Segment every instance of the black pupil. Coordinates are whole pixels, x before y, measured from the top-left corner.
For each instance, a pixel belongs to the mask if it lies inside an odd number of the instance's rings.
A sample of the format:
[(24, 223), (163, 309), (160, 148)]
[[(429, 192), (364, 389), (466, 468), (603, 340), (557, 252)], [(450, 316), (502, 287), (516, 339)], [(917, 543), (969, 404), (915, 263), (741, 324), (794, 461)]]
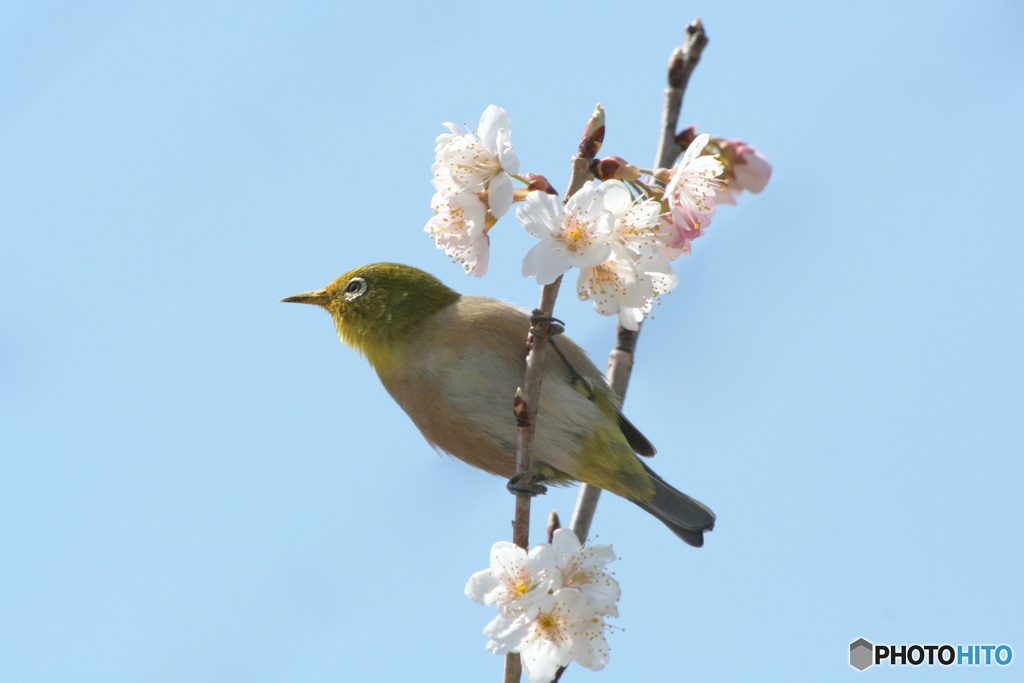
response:
[(347, 291), (351, 293), (358, 291), (359, 287), (359, 281), (353, 281), (348, 284)]

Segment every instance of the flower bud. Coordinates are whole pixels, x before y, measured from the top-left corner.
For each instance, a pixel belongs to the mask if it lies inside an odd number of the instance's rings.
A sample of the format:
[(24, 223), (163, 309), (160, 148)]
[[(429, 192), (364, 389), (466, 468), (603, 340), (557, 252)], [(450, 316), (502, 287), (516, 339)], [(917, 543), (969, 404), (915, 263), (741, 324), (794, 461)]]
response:
[(524, 176), (529, 182), (526, 187), (513, 189), (513, 202), (522, 202), (526, 200), (528, 193), (538, 191), (557, 196), (557, 191), (553, 188), (545, 177), (538, 174), (528, 173)]
[(553, 543), (554, 532), (561, 528), (560, 525), (560, 521), (556, 511), (552, 510), (549, 517), (547, 529), (547, 541), (549, 544)]
[(603, 108), (598, 104), (594, 112), (590, 117), (586, 125), (585, 130), (579, 148), (579, 152), (582, 156), (592, 158), (596, 156), (602, 145), (605, 133), (605, 116)]
[(679, 89), (684, 87), (687, 73), (692, 70), (700, 58), (702, 52), (708, 41), (702, 22), (699, 17), (686, 26), (686, 37), (684, 45), (677, 48), (670, 57), (668, 68), (668, 81), (670, 88)]
[(672, 169), (658, 168), (654, 169), (653, 178), (656, 180), (666, 184), (671, 181)]
[(640, 171), (638, 167), (630, 164), (620, 157), (613, 156), (596, 160), (594, 166), (595, 176), (602, 181), (615, 179), (627, 182), (632, 181), (637, 181), (640, 177)]
[(545, 177), (538, 174), (528, 173), (524, 175), (530, 182), (527, 186), (527, 191), (542, 191), (557, 196), (557, 191), (553, 188)]
[(668, 64), (668, 82), (671, 88), (680, 88), (683, 84), (683, 73), (685, 62), (684, 52), (682, 47), (678, 47), (673, 51)]
[(518, 386), (513, 403), (513, 412), (519, 427), (529, 426), (527, 412), (527, 405), (525, 399), (525, 395), (522, 388)]
[(735, 200), (744, 190), (754, 193), (762, 191), (770, 178), (772, 169), (769, 160), (755, 148), (739, 140), (727, 140), (711, 137), (705, 152), (715, 154), (724, 166), (723, 177), (729, 181), (718, 199), (726, 203), (735, 204)]
[(694, 124), (679, 132), (675, 137), (676, 143), (684, 150), (688, 148), (691, 143), (697, 138), (696, 129), (696, 124)]

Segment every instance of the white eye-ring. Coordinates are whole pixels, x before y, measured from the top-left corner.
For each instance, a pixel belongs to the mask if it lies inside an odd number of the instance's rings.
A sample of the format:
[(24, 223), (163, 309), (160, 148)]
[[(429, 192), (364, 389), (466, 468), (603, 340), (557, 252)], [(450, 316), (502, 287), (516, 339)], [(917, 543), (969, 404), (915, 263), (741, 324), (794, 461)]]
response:
[(367, 282), (362, 278), (356, 277), (349, 281), (345, 288), (345, 300), (350, 301), (362, 295), (367, 290)]

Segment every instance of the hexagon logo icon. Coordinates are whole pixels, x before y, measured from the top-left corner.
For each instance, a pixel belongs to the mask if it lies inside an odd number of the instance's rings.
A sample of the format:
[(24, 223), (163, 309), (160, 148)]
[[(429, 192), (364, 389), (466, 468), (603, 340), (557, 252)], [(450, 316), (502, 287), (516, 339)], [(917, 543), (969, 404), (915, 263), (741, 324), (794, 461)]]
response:
[(873, 644), (866, 640), (861, 638), (850, 644), (849, 664), (861, 672), (873, 664)]

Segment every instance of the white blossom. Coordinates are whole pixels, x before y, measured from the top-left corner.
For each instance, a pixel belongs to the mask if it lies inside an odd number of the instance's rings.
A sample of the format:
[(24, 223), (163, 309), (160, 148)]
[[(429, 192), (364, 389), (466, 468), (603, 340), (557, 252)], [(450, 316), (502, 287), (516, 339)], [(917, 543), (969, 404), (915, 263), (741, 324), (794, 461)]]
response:
[(714, 213), (715, 207), (714, 197), (716, 189), (723, 184), (718, 178), (724, 170), (723, 164), (713, 156), (699, 156), (709, 140), (711, 135), (703, 134), (694, 139), (688, 148), (679, 164), (674, 168), (668, 185), (665, 190), (665, 197), (690, 207), (698, 213)]
[(604, 261), (610, 252), (612, 216), (604, 207), (603, 196), (591, 180), (568, 200), (564, 208), (557, 196), (541, 192), (528, 192), (526, 199), (517, 209), (517, 216), (525, 229), (542, 240), (526, 254), (521, 271), (525, 277), (536, 277), (536, 283), (543, 285), (550, 284), (572, 267), (586, 268)]
[(435, 215), (427, 224), (424, 229), (434, 240), (437, 247), (445, 251), (446, 255), (463, 266), (467, 273), (479, 277), (487, 273), (489, 253), (488, 219), (486, 206), (480, 196), (471, 192), (449, 189), (438, 191), (434, 196), (432, 205)]
[(552, 544), (556, 565), (560, 573), (562, 587), (579, 590), (590, 602), (595, 611), (617, 618), (618, 612), (616, 604), (621, 595), (621, 589), (617, 581), (605, 572), (605, 568), (608, 563), (617, 560), (611, 545), (582, 545), (572, 529), (562, 528), (554, 532)]
[(637, 201), (633, 199), (626, 184), (618, 180), (610, 180), (601, 184), (600, 189), (603, 196), (605, 209), (609, 211), (613, 218), (611, 243), (620, 244), (628, 250), (634, 262), (638, 264), (647, 259), (658, 258), (659, 254), (658, 250), (657, 233), (660, 220), (661, 207), (660, 203), (652, 199)]
[(641, 284), (640, 275), (635, 264), (621, 245), (613, 245), (609, 259), (588, 268), (581, 268), (577, 281), (577, 292), (580, 300), (591, 300), (595, 311), (605, 316), (618, 315), (620, 324), (628, 329), (637, 330), (644, 317), (642, 311), (647, 302), (647, 294)]
[(608, 661), (608, 647), (604, 632), (605, 627), (602, 616), (582, 592), (574, 588), (561, 588), (552, 594), (544, 595), (523, 614), (513, 620), (501, 614), (485, 628), (485, 633), (490, 639), (487, 646), (488, 650), (497, 654), (520, 652), (523, 669), (532, 683), (547, 683), (553, 680), (559, 668), (566, 666), (574, 660), (581, 665), (596, 671), (602, 669)]
[(580, 300), (590, 300), (595, 310), (602, 315), (618, 315), (620, 324), (625, 328), (635, 331), (660, 295), (669, 291), (677, 285), (678, 281), (669, 264), (660, 258), (648, 258), (637, 264), (633, 256), (623, 245), (613, 244), (611, 250), (610, 257), (602, 263), (581, 270), (577, 282), (577, 292)]
[(466, 596), (483, 605), (497, 604), (500, 613), (511, 620), (523, 613), (525, 609), (547, 594), (553, 583), (559, 583), (561, 579), (556, 566), (551, 546), (547, 544), (541, 544), (530, 549), (529, 553), (516, 545), (508, 542), (499, 542), (494, 544), (491, 551), (490, 568), (472, 574), (465, 588)]
[(519, 173), (519, 162), (510, 141), (510, 120), (504, 109), (491, 104), (482, 116), (477, 131), (468, 133), (451, 123), (444, 124), (452, 132), (438, 137), (435, 151), (436, 161), (433, 168), (435, 187), (453, 185), (460, 189), (465, 188), (477, 194), (486, 192), (489, 209), (496, 219), (504, 214), (511, 208), (513, 192), (511, 175)]

